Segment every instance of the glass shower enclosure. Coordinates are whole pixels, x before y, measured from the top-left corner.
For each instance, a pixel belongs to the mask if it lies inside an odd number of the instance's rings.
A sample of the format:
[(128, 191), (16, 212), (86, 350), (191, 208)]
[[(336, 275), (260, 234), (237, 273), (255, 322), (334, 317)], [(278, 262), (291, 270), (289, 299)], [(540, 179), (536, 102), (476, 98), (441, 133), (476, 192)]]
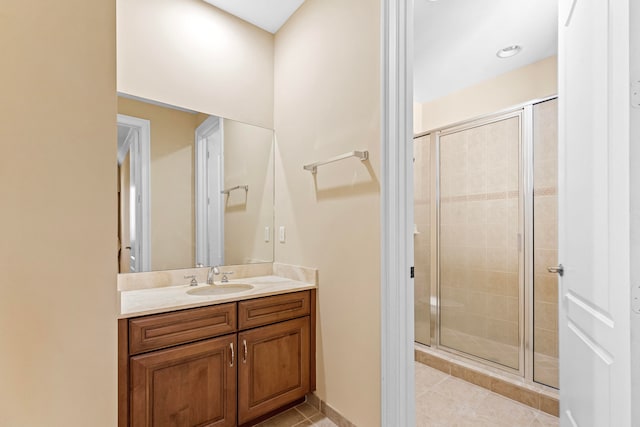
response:
[(557, 227), (555, 211), (557, 195), (557, 101), (552, 98), (489, 116), (429, 132), (414, 139), (415, 338), (417, 342), (503, 369), (552, 387), (557, 387), (557, 277), (546, 272), (546, 265), (556, 265), (557, 249)]

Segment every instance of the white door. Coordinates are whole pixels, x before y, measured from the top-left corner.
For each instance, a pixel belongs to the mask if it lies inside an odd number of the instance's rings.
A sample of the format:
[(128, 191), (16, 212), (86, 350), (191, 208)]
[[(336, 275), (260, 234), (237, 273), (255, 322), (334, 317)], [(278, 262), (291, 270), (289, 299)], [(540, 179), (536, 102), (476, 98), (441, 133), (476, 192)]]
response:
[(208, 205), (207, 218), (208, 223), (207, 232), (207, 236), (209, 259), (209, 265), (224, 265), (224, 202), (226, 199), (223, 193), (224, 185), (223, 131), (223, 123), (220, 119), (217, 131), (207, 137), (207, 147), (208, 151), (207, 172)]
[(141, 223), (141, 211), (140, 207), (141, 199), (139, 192), (140, 188), (139, 184), (140, 180), (139, 171), (135, 166), (139, 163), (139, 143), (138, 132), (136, 128), (132, 128), (129, 134), (130, 181), (129, 196), (130, 196), (129, 205), (129, 241), (130, 255), (129, 264), (131, 272), (144, 271), (138, 268), (138, 262), (140, 251), (143, 245), (138, 240), (138, 230)]
[[(151, 271), (150, 206), (150, 124), (149, 120), (118, 114), (117, 119), (118, 129), (118, 163), (121, 164), (128, 152), (129, 156), (129, 167), (130, 173), (128, 193), (130, 197), (129, 204), (129, 244), (122, 249), (128, 249), (130, 253), (130, 272), (140, 272)], [(120, 138), (121, 133), (124, 137)]]
[(560, 409), (562, 426), (630, 427), (630, 348), (629, 163), (629, 0), (560, 0), (559, 31), (559, 259), (565, 269), (560, 281)]
[(211, 266), (224, 264), (224, 198), (222, 192), (224, 184), (224, 166), (223, 127), (222, 118), (211, 116), (196, 128), (195, 136), (196, 154), (196, 253), (196, 261), (197, 265)]

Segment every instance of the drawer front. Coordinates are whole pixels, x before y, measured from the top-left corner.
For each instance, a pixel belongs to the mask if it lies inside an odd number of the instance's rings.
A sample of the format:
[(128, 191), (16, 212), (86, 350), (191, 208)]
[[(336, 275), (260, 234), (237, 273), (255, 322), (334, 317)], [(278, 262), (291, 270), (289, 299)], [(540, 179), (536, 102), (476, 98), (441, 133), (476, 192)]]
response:
[(230, 333), (236, 331), (236, 303), (230, 303), (213, 306), (179, 311), (179, 312), (155, 315), (129, 320), (129, 354), (133, 355), (153, 350), (186, 343)]
[(246, 329), (278, 322), (303, 316), (310, 314), (310, 291), (302, 291), (293, 293), (244, 301), (238, 302), (238, 315), (239, 329)]

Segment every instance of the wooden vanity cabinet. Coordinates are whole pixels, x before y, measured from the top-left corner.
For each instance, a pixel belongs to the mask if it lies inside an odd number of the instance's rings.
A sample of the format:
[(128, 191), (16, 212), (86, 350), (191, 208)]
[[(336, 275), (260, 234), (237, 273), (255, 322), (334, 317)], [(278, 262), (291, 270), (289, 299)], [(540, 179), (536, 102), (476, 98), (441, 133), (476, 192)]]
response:
[(119, 320), (119, 427), (181, 427), (204, 426), (226, 427), (247, 424), (304, 397), (306, 393), (315, 390), (315, 290), (311, 290), (167, 313)]
[(303, 397), (309, 392), (310, 380), (309, 372), (310, 336), (310, 323), (308, 316), (238, 333), (238, 342), (241, 353), (238, 365), (238, 418), (240, 425)]
[(236, 334), (221, 337), (184, 345), (131, 357), (130, 361), (131, 397), (131, 427), (205, 426), (230, 427), (236, 426), (236, 359), (235, 354)]

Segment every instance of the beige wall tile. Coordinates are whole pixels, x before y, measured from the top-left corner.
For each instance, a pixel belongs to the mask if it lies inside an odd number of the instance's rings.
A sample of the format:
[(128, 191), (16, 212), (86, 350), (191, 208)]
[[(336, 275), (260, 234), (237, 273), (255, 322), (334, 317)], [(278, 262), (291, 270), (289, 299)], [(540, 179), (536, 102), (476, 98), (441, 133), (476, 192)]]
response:
[(540, 410), (556, 417), (560, 416), (559, 415), (559, 399), (542, 395), (540, 398)]
[(493, 378), (491, 382), (491, 390), (506, 397), (524, 404), (533, 408), (539, 409), (540, 395), (533, 391), (520, 387), (497, 378)]
[(448, 361), (438, 357), (436, 357), (427, 353), (416, 350), (414, 353), (415, 360), (426, 365), (439, 370), (449, 375), (451, 371), (451, 363)]
[(534, 350), (535, 352), (554, 357), (558, 357), (558, 335), (557, 331), (551, 331), (535, 327), (534, 328)]
[(539, 301), (556, 303), (557, 305), (558, 299), (558, 279), (556, 275), (546, 275), (536, 274), (534, 277), (534, 300)]
[(558, 327), (558, 303), (551, 303), (536, 301), (534, 305), (534, 321), (537, 328), (550, 330), (553, 331), (557, 331)]

